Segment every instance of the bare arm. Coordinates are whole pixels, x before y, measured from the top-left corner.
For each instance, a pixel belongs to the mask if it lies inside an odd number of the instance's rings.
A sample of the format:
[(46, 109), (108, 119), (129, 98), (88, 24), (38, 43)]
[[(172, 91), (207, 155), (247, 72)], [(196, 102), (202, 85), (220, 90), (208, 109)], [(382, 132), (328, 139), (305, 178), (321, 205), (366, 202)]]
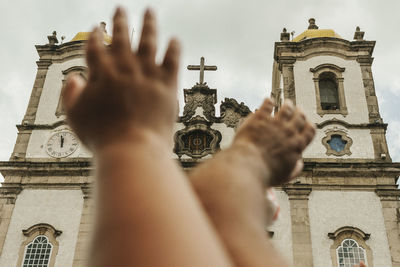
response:
[(237, 266), (249, 267), (264, 266), (287, 266), (278, 253), (273, 248), (268, 239), (265, 228), (271, 220), (271, 207), (265, 197), (265, 189), (270, 186), (282, 184), (300, 173), (303, 164), (299, 160), (301, 153), (313, 138), (315, 131), (311, 123), (306, 120), (302, 112), (288, 101), (274, 118), (270, 115), (274, 104), (268, 98), (260, 108), (245, 121), (238, 131), (232, 145), (227, 149), (216, 154), (214, 158), (205, 162), (196, 168), (190, 175), (191, 180), (196, 191), (210, 217), (229, 251), (232, 258)]
[(156, 29), (154, 15), (148, 10), (145, 15), (143, 30), (138, 52), (133, 54), (130, 45), (126, 17), (123, 10), (117, 9), (114, 19), (113, 42), (111, 48), (106, 51), (102, 41), (102, 33), (97, 29), (92, 33), (87, 45), (87, 58), (89, 70), (89, 80), (87, 84), (75, 77), (69, 79), (64, 90), (64, 102), (71, 126), (85, 144), (93, 150), (97, 164), (98, 210), (96, 230), (92, 249), (91, 266), (232, 266), (221, 243), (194, 195), (183, 174), (170, 157), (172, 134), (172, 126), (175, 120), (177, 75), (179, 55), (179, 44), (172, 40), (161, 65), (155, 64), (156, 42)]

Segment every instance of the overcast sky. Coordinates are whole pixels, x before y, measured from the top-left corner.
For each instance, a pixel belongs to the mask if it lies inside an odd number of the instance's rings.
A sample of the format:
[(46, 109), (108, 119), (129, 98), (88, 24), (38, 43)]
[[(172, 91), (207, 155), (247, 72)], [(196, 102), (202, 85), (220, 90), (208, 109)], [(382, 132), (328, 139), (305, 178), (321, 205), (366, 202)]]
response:
[(314, 17), (320, 29), (329, 28), (333, 29), (345, 39), (351, 40), (356, 26), (360, 26), (365, 33), (365, 39), (377, 41), (374, 53), (373, 71), (381, 114), (385, 122), (389, 124), (387, 135), (391, 155), (394, 160), (400, 161), (400, 120), (398, 111), (400, 96), (400, 35), (399, 31), (400, 19), (399, 15), (400, 1), (353, 0), (319, 1), (284, 1), (248, 0), (244, 1), (224, 0), (167, 0), (95, 1), (71, 0), (65, 1), (45, 0), (0, 0), (0, 23), (1, 27), (0, 66), (0, 160), (9, 160), (16, 138), (17, 130), (15, 125), (20, 123), (26, 110), (36, 73), (38, 56), (34, 44), (47, 44), (47, 37), (56, 29), (59, 39), (64, 35), (69, 42), (78, 31), (89, 31), (101, 21), (107, 22), (107, 29), (111, 32), (111, 18), (116, 5), (120, 4), (127, 8), (131, 27), (135, 29), (134, 38), (140, 34), (142, 13), (147, 6), (153, 7), (158, 15), (160, 57), (163, 53), (168, 40), (172, 35), (179, 38), (184, 48), (181, 67), (179, 88), (190, 88), (198, 79), (198, 72), (187, 71), (186, 66), (190, 64), (198, 64), (202, 55), (206, 58), (206, 64), (218, 65), (218, 72), (206, 72), (205, 79), (212, 88), (218, 88), (218, 102), (228, 96), (244, 102), (253, 110), (260, 102), (262, 97), (268, 96), (270, 92), (274, 42), (279, 41), (280, 33), (284, 27), (299, 34), (307, 28), (309, 18)]

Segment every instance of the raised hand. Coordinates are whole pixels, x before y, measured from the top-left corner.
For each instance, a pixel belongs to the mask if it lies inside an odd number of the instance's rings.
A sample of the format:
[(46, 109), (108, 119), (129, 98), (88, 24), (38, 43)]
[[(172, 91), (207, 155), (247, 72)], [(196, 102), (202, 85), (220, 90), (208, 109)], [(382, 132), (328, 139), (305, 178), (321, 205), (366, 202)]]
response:
[(302, 152), (312, 140), (315, 134), (314, 126), (307, 120), (302, 112), (291, 103), (290, 99), (286, 102), (275, 116), (271, 115), (273, 104), (271, 100), (267, 99), (257, 111), (248, 118), (239, 129), (232, 145), (242, 145), (253, 148), (256, 153), (260, 154), (268, 170), (267, 180), (264, 181), (266, 186), (273, 186), (285, 183), (295, 176), (299, 174), (303, 166), (302, 161), (300, 160)]
[(92, 32), (87, 44), (87, 62), (89, 69), (89, 79), (87, 83), (75, 76), (69, 78), (63, 92), (63, 100), (70, 124), (83, 142), (94, 150), (111, 143), (136, 141), (155, 134), (168, 142), (172, 141), (172, 126), (176, 116), (177, 106), (176, 88), (180, 49), (178, 42), (173, 39), (170, 43), (161, 66), (155, 63), (157, 35), (155, 18), (151, 10), (147, 10), (144, 17), (142, 34), (137, 52), (132, 52), (128, 32), (127, 18), (123, 9), (118, 8), (114, 17), (113, 36), (111, 48), (107, 48), (103, 43), (101, 30), (97, 28)]

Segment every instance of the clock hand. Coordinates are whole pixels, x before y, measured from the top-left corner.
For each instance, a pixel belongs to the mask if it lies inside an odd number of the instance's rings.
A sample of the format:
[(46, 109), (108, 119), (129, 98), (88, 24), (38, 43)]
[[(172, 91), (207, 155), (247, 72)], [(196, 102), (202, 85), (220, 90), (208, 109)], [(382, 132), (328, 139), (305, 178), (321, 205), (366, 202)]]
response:
[(63, 148), (64, 142), (64, 137), (63, 136), (59, 136), (61, 137), (60, 143), (60, 147)]

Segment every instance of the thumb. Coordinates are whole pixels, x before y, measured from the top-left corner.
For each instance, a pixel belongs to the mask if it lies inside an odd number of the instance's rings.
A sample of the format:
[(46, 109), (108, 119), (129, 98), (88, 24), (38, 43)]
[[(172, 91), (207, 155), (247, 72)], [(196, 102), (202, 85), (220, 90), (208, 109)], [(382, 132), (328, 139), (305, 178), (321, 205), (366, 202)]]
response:
[(296, 163), (296, 164), (290, 176), (290, 180), (291, 180), (298, 176), (301, 172), (303, 170), (304, 164), (302, 160), (303, 159), (299, 159)]
[(67, 81), (62, 91), (62, 102), (67, 113), (71, 110), (74, 105), (82, 92), (85, 86), (85, 82), (81, 76), (77, 75), (72, 75), (67, 78)]

